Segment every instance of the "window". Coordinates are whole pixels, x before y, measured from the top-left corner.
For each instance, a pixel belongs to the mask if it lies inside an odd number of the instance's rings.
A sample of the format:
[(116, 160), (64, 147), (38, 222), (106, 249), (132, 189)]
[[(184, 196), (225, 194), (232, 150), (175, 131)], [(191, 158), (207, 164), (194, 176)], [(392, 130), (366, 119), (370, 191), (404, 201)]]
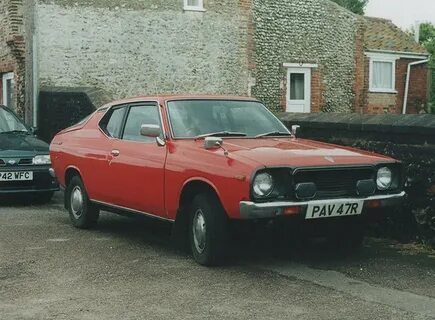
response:
[(203, 0), (184, 0), (184, 10), (195, 11), (205, 11), (203, 4)]
[(140, 132), (142, 124), (144, 124), (161, 126), (160, 121), (160, 117), (158, 107), (154, 105), (149, 105), (147, 106), (132, 106), (129, 111), (122, 139), (125, 140), (143, 142), (155, 142), (154, 138), (142, 136)]
[(291, 73), (290, 76), (290, 100), (304, 100), (305, 98), (305, 74), (301, 73)]
[(169, 115), (174, 137), (184, 139), (193, 138), (200, 135), (221, 132), (226, 132), (239, 133), (248, 137), (254, 137), (257, 135), (272, 132), (279, 132), (288, 133), (288, 131), (282, 123), (270, 112), (261, 103), (249, 101), (203, 100), (182, 100), (168, 102), (168, 107)]
[(387, 92), (395, 93), (395, 79), (396, 59), (391, 57), (385, 56), (371, 57), (370, 64), (370, 92)]
[(105, 133), (110, 136), (115, 138), (119, 138), (121, 133), (122, 124), (126, 108), (124, 107), (120, 107), (111, 110), (104, 116), (100, 123), (100, 126)]
[(20, 122), (16, 116), (10, 112), (3, 108), (0, 108), (0, 133), (11, 131), (19, 131), (28, 132), (28, 131), (24, 124)]
[(287, 70), (287, 83), (286, 106), (286, 111), (289, 112), (303, 113), (307, 113), (311, 112), (311, 82), (312, 72), (311, 67), (289, 67)]
[(7, 106), (13, 109), (15, 108), (14, 95), (14, 73), (4, 73), (2, 77), (2, 89), (3, 87), (2, 95), (3, 99), (2, 100), (3, 105)]

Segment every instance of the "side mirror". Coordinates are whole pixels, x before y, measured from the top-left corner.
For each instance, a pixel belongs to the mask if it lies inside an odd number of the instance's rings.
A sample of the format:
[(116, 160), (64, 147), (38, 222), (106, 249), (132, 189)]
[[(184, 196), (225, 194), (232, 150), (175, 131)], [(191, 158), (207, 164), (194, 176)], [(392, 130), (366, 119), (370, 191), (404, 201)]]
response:
[(221, 148), (223, 143), (223, 139), (218, 137), (206, 137), (204, 141), (204, 148), (208, 150), (211, 149), (216, 149)]
[(156, 125), (146, 124), (144, 124), (141, 126), (140, 133), (142, 136), (155, 138), (160, 137), (161, 133), (161, 129), (160, 126)]
[(300, 126), (298, 125), (293, 125), (291, 128), (291, 132), (294, 137), (297, 137), (298, 133), (299, 129), (300, 131)]
[(37, 127), (33, 127), (33, 126), (29, 128), (29, 131), (32, 133), (30, 134), (37, 135), (39, 133), (39, 129)]

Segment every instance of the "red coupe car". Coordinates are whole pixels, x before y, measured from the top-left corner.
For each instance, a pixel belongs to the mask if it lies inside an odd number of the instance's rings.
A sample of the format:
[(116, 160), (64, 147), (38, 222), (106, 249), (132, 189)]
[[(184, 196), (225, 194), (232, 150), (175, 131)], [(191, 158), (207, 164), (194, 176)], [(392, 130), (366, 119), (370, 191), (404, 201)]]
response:
[(341, 241), (357, 246), (362, 242), (362, 231), (359, 223), (366, 215), (368, 209), (396, 205), (404, 197), (402, 167), (399, 162), (387, 157), (354, 149), (296, 138), (296, 127), (290, 132), (260, 101), (250, 98), (197, 96), (161, 96), (157, 97), (142, 97), (114, 102), (102, 107), (83, 121), (58, 133), (50, 145), (52, 164), (60, 183), (65, 189), (65, 205), (69, 212), (72, 223), (79, 228), (88, 228), (97, 222), (100, 209), (141, 214), (172, 222), (187, 230), (193, 256), (198, 263), (208, 265), (219, 263), (225, 255), (229, 239), (229, 224), (235, 220), (274, 219), (285, 216), (298, 217), (294, 223), (310, 224), (320, 220), (341, 226), (337, 233)]

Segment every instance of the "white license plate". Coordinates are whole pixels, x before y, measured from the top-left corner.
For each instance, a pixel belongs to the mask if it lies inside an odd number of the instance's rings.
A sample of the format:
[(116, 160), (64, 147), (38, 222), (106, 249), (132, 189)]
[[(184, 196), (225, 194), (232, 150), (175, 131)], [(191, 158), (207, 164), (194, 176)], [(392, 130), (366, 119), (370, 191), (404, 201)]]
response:
[(331, 202), (322, 203), (318, 204), (312, 204), (308, 205), (306, 216), (306, 219), (315, 219), (335, 217), (348, 216), (360, 215), (363, 209), (364, 201), (335, 202), (331, 201)]
[(0, 181), (29, 181), (33, 180), (33, 172), (29, 171), (24, 171), (26, 172), (20, 171), (22, 172), (0, 172)]

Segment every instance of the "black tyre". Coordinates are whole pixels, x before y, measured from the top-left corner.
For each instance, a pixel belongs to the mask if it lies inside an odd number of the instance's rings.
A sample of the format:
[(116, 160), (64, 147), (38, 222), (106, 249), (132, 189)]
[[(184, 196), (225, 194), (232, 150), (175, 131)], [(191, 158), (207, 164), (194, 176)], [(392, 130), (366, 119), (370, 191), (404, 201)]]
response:
[(50, 202), (53, 197), (54, 193), (54, 192), (50, 191), (52, 192), (45, 192), (36, 194), (32, 197), (35, 202), (39, 204), (46, 204)]
[(99, 216), (99, 208), (92, 204), (89, 199), (86, 190), (82, 181), (79, 176), (74, 176), (71, 180), (66, 189), (65, 196), (65, 201), (67, 209), (68, 209), (70, 218), (73, 225), (78, 228), (85, 229), (89, 228), (93, 226), (97, 223)]
[(205, 266), (211, 266), (221, 264), (225, 258), (228, 240), (228, 218), (218, 198), (214, 195), (210, 193), (198, 194), (194, 199), (190, 208), (189, 233), (190, 245), (194, 259), (198, 263)]

